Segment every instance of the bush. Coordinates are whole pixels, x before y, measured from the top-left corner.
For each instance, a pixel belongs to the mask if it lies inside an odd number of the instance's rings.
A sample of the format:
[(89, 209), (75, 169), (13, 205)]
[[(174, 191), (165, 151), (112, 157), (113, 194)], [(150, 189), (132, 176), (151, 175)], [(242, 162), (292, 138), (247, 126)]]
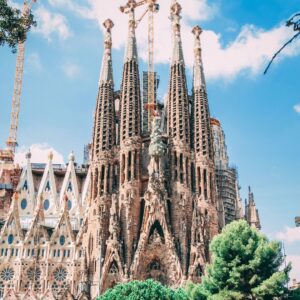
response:
[(179, 289), (175, 291), (170, 288), (164, 286), (160, 283), (152, 280), (148, 280), (143, 282), (139, 281), (133, 281), (128, 283), (120, 284), (116, 286), (112, 289), (107, 290), (104, 294), (99, 297), (98, 300), (189, 300), (189, 299), (186, 293), (183, 289)]

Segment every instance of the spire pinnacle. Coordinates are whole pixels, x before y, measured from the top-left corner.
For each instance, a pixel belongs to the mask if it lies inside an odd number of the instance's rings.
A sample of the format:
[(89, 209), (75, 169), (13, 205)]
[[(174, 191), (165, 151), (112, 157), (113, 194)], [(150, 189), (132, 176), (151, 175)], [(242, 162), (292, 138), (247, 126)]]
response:
[(104, 44), (104, 48), (105, 50), (103, 58), (101, 74), (100, 79), (100, 83), (107, 82), (113, 83), (112, 61), (111, 51), (112, 45), (112, 41), (111, 30), (114, 26), (114, 24), (111, 19), (107, 19), (103, 24), (104, 27), (106, 31), (105, 33)]
[(120, 7), (121, 12), (129, 15), (128, 32), (128, 37), (124, 60), (127, 61), (135, 60), (137, 61), (138, 56), (137, 49), (137, 45), (135, 31), (136, 28), (135, 11), (137, 4), (135, 0), (129, 0), (125, 6)]
[(175, 0), (171, 6), (171, 16), (173, 35), (173, 48), (172, 65), (179, 63), (180, 63), (184, 64), (184, 60), (182, 47), (181, 32), (180, 34), (181, 28), (180, 24), (181, 16), (182, 6), (176, 1)]
[(198, 89), (205, 88), (206, 85), (205, 80), (202, 58), (202, 52), (201, 45), (200, 36), (203, 32), (201, 27), (197, 26), (195, 26), (192, 31), (195, 37), (194, 48), (194, 57), (195, 55), (194, 62), (194, 89)]

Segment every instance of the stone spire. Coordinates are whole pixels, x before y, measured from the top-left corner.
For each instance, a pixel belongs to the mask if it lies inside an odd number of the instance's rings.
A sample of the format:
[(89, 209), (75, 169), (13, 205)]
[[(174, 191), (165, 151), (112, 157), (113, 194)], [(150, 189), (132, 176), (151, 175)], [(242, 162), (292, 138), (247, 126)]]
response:
[(129, 16), (129, 28), (127, 42), (124, 60), (125, 62), (133, 60), (138, 61), (138, 57), (137, 44), (135, 32), (136, 25), (135, 16), (135, 10), (136, 4), (135, 0), (129, 0), (127, 4), (126, 10), (126, 14), (127, 12)]
[(195, 57), (194, 68), (194, 79), (193, 84), (194, 104), (194, 145), (196, 154), (199, 158), (202, 157), (206, 157), (211, 160), (213, 159), (213, 144), (211, 127), (210, 122), (210, 115), (204, 73), (201, 53), (202, 53), (200, 40), (200, 36), (203, 30), (197, 25), (192, 31), (195, 37), (194, 52)]
[(171, 7), (171, 14), (173, 37), (173, 51), (170, 74), (168, 108), (168, 131), (170, 138), (174, 144), (180, 144), (189, 148), (190, 142), (190, 131), (189, 108), (189, 100), (187, 90), (186, 76), (185, 69), (182, 47), (181, 35), (180, 31), (181, 7), (179, 3), (175, 2)]
[(246, 205), (245, 209), (246, 219), (250, 226), (255, 228), (259, 230), (261, 229), (260, 219), (258, 210), (256, 207), (255, 201), (254, 199), (254, 195), (252, 191), (250, 185), (249, 188), (248, 203), (246, 200)]
[(120, 134), (121, 145), (126, 140), (136, 137), (140, 137), (141, 133), (141, 103), (140, 84), (138, 60), (135, 32), (135, 12), (136, 2), (133, 0), (129, 0), (126, 7), (124, 8), (124, 12), (128, 13), (129, 17), (128, 29), (129, 27), (125, 56), (121, 92), (121, 111)]
[(114, 24), (111, 19), (107, 19), (103, 24), (103, 25), (105, 29), (104, 46), (104, 52), (102, 66), (99, 85), (102, 83), (109, 83), (113, 85), (113, 80), (112, 59), (112, 55), (111, 51), (112, 47), (112, 39), (111, 30), (114, 26)]
[(113, 92), (114, 94), (114, 87), (112, 67), (112, 61), (111, 50), (112, 46), (111, 31), (114, 25), (112, 21), (109, 19), (104, 22), (103, 26), (106, 30), (106, 33), (104, 41), (104, 46), (105, 50), (103, 60), (99, 84), (97, 103), (95, 117), (94, 131), (93, 146), (93, 158), (94, 160), (100, 157), (103, 152), (111, 150), (115, 143), (115, 122), (114, 99)]

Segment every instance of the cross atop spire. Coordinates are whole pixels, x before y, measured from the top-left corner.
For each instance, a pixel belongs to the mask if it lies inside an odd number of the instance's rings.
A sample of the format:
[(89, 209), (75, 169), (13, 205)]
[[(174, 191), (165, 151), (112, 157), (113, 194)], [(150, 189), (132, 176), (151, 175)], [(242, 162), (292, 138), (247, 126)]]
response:
[(197, 26), (193, 28), (192, 33), (195, 35), (194, 48), (194, 89), (198, 89), (205, 88), (206, 85), (203, 67), (202, 57), (202, 53), (200, 37), (203, 31), (201, 30), (203, 29), (198, 26)]

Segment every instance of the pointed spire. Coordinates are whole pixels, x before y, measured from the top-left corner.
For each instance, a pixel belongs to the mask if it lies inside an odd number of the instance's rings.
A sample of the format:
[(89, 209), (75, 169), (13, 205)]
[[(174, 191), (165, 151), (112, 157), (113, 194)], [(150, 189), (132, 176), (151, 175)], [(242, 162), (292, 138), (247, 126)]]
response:
[(171, 64), (173, 65), (179, 63), (184, 65), (184, 61), (182, 45), (181, 34), (181, 28), (180, 24), (182, 7), (181, 6), (177, 1), (173, 1), (172, 5), (171, 6), (171, 16), (173, 35), (173, 51), (172, 60)]
[(135, 9), (137, 5), (135, 0), (130, 0), (126, 3), (128, 4), (124, 7), (121, 7), (121, 12), (125, 13), (129, 15), (128, 32), (128, 36), (127, 43), (124, 60), (125, 62), (134, 60), (137, 61), (138, 59), (137, 44), (135, 32), (136, 25), (135, 14)]
[(195, 26), (197, 27), (194, 27), (192, 33), (193, 33), (195, 37), (194, 48), (194, 54), (195, 58), (194, 59), (194, 80), (193, 85), (194, 83), (194, 89), (205, 89), (206, 86), (202, 59), (202, 53), (200, 37), (203, 31), (202, 30), (199, 26)]
[(103, 24), (103, 25), (105, 29), (104, 48), (105, 53), (104, 51), (102, 66), (99, 84), (104, 83), (111, 83), (113, 86), (113, 80), (112, 59), (112, 55), (111, 51), (112, 47), (112, 39), (111, 30), (114, 26), (114, 24), (111, 19), (107, 19)]

